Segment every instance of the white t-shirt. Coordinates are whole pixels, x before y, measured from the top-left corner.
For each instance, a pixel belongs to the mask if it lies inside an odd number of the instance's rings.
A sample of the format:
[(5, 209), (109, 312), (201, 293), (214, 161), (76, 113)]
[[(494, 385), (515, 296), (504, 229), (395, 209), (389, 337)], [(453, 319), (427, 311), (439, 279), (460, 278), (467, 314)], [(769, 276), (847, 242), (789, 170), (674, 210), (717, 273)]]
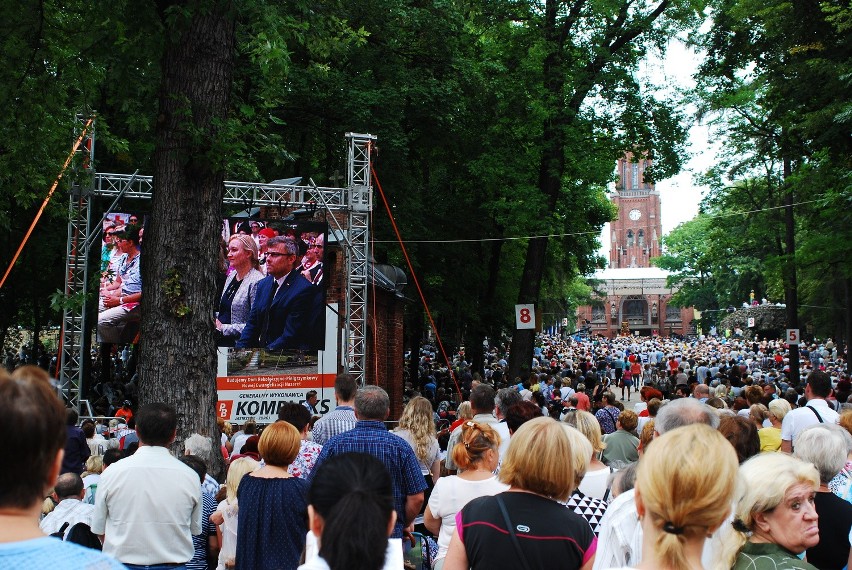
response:
[(603, 499), (607, 489), (609, 476), (611, 472), (609, 466), (602, 469), (591, 471), (587, 471), (580, 484), (579, 489), (584, 495), (599, 499)]
[(458, 476), (440, 477), (433, 490), (428, 505), (433, 516), (442, 520), (438, 541), (439, 550), (435, 560), (446, 557), (449, 544), (456, 527), (455, 515), (469, 502), (478, 497), (495, 495), (508, 490), (509, 486), (501, 482), (495, 477), (479, 481), (471, 481), (463, 479)]
[(814, 412), (815, 410), (822, 419), (824, 423), (838, 423), (839, 414), (834, 410), (829, 407), (825, 400), (821, 399), (813, 399), (808, 402), (806, 407), (798, 408), (787, 413), (782, 422), (781, 440), (790, 441), (795, 448), (795, 438), (806, 428), (821, 423)]
[(235, 457), (235, 456), (240, 454), (242, 447), (245, 443), (253, 434), (248, 434), (242, 433), (235, 437), (233, 441), (233, 448), (231, 453), (231, 457)]

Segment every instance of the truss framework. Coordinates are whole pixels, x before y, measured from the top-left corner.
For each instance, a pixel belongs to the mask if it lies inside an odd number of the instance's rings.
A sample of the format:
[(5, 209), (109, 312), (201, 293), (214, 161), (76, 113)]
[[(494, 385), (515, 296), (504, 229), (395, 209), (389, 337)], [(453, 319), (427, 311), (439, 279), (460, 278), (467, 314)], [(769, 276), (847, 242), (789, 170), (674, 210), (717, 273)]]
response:
[[(343, 241), (346, 263), (345, 308), (345, 324), (342, 349), (345, 353), (344, 370), (352, 375), (361, 386), (365, 380), (367, 339), (369, 244), (369, 220), (372, 208), (371, 149), (376, 137), (369, 134), (347, 133), (348, 157), (347, 187), (338, 188), (225, 181), (224, 203), (248, 206), (276, 206), (280, 208), (324, 208), (332, 214), (339, 212), (348, 214), (349, 230)], [(72, 405), (79, 410), (82, 385), (81, 365), (85, 358), (85, 342), (86, 288), (88, 280), (87, 259), (96, 236), (102, 229), (102, 224), (92, 224), (92, 198), (96, 196), (120, 198), (150, 199), (153, 191), (153, 177), (133, 174), (92, 173), (90, 188), (73, 190), (69, 202), (65, 293), (68, 298), (82, 298), (82, 305), (64, 310), (63, 321), (60, 382)], [(94, 164), (94, 143), (85, 150), (89, 153), (87, 164)]]

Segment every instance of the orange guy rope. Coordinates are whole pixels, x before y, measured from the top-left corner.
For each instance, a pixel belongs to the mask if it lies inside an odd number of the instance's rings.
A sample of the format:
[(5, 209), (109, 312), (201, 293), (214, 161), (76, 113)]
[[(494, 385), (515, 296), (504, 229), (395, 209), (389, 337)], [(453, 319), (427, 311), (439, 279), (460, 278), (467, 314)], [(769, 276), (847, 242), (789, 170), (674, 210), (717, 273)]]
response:
[(79, 137), (78, 137), (59, 174), (52, 185), (48, 194), (44, 200), (13, 258), (10, 263), (0, 283), (1, 290), (12, 269), (31, 235), (43, 212), (53, 195), (64, 173), (68, 167), (79, 147), (85, 137), (86, 132), (95, 118), (91, 117), (85, 124)]
[[(443, 357), (447, 364), (449, 373), (459, 395), (462, 396), (460, 388), (453, 371), (452, 365), (446, 353), (438, 331), (430, 311), (423, 292), (404, 243), (378, 178), (375, 170), (373, 167), (372, 176), (375, 181), (384, 205), (387, 212), (402, 251), (420, 297), (433, 331), (435, 332), (437, 342)], [(410, 357), (414, 358), (413, 353)]]

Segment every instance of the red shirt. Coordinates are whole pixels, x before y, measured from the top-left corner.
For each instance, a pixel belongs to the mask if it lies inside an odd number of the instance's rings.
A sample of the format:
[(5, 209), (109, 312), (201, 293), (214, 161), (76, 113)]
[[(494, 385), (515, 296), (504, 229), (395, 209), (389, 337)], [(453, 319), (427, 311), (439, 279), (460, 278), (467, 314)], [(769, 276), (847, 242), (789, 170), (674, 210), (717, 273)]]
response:
[(126, 409), (122, 407), (115, 412), (115, 417), (119, 417), (128, 420), (133, 417), (133, 413), (131, 409)]
[(577, 409), (585, 411), (590, 411), (591, 405), (589, 397), (585, 393), (581, 392), (576, 392), (574, 395), (577, 397), (578, 401), (577, 405)]

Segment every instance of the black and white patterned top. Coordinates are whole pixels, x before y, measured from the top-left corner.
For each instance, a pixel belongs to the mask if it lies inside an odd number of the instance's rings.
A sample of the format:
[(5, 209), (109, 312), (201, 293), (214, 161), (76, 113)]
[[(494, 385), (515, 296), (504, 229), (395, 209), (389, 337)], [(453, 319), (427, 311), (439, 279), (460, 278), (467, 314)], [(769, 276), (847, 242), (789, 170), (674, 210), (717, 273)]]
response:
[(575, 490), (569, 498), (563, 504), (588, 521), (595, 535), (598, 536), (600, 522), (607, 508), (607, 502), (596, 498), (586, 496), (578, 490)]

